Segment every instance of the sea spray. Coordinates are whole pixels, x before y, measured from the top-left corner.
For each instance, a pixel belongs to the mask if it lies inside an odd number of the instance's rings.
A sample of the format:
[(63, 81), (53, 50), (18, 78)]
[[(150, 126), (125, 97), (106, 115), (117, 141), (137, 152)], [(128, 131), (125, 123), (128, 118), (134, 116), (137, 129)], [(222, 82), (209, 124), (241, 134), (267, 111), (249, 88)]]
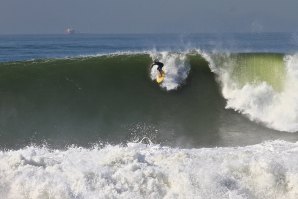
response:
[[(187, 60), (187, 58), (186, 54), (182, 53), (181, 53), (160, 52), (162, 53), (151, 53), (150, 55), (154, 61), (154, 59), (158, 59), (164, 64), (163, 71), (164, 69), (166, 75), (164, 80), (161, 84), (161, 87), (164, 88), (169, 91), (170, 90), (174, 90), (176, 89), (183, 84), (188, 76), (190, 70), (190, 66)], [(152, 80), (155, 80), (157, 75), (158, 75), (157, 67), (156, 65), (152, 67), (150, 75)]]

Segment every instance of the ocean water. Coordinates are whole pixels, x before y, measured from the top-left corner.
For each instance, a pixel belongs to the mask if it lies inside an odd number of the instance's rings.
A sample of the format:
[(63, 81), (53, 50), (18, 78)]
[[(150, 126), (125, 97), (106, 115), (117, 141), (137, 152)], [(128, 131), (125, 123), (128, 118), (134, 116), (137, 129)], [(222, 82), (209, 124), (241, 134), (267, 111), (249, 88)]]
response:
[[(288, 33), (252, 33), (248, 34), (209, 34), (117, 35), (90, 35), (86, 34), (64, 35), (0, 35), (0, 194), (5, 198), (298, 198), (298, 192), (298, 65), (298, 44), (297, 35)], [(156, 67), (149, 68), (155, 58), (165, 63), (166, 78), (160, 85), (155, 82), (157, 72)]]

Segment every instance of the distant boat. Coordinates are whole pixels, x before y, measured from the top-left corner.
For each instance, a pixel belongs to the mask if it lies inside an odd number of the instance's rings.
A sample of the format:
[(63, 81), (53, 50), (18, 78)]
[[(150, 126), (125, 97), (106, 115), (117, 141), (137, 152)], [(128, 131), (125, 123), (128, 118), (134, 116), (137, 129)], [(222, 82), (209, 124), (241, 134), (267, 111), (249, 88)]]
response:
[(72, 28), (69, 28), (65, 29), (64, 33), (68, 35), (74, 34), (75, 32), (76, 31)]

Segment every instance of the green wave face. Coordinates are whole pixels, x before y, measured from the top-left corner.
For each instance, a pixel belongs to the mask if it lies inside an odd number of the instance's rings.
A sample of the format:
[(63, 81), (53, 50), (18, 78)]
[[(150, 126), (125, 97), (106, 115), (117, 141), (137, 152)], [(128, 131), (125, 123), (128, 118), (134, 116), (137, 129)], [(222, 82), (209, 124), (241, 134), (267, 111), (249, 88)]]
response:
[(284, 55), (280, 54), (268, 54), (260, 53), (258, 54), (249, 53), (245, 54), (236, 54), (229, 57), (228, 63), (232, 69), (231, 76), (239, 85), (241, 87), (248, 83), (251, 84), (258, 84), (262, 82), (265, 82), (273, 87), (277, 91), (282, 91), (283, 89), (286, 72), (285, 69), (285, 64), (283, 59)]
[[(25, 145), (30, 141), (40, 143), (42, 139), (56, 146), (62, 146), (73, 143), (83, 145), (101, 140), (113, 143), (124, 142), (135, 137), (142, 137), (147, 136), (158, 143), (171, 142), (178, 137), (185, 141), (190, 138), (189, 143), (195, 145), (199, 143), (205, 145), (213, 141), (212, 137), (217, 135), (216, 124), (218, 120), (220, 107), (224, 107), (224, 101), (221, 97), (216, 83), (206, 61), (200, 55), (188, 59), (193, 68), (186, 84), (176, 91), (168, 92), (160, 88), (158, 84), (150, 79), (149, 67), (152, 62), (150, 55), (143, 55), (131, 55), (109, 56), (68, 60), (7, 63), (0, 66), (0, 108), (2, 112), (0, 116), (0, 130), (2, 146), (11, 146), (16, 144)], [(198, 138), (205, 133), (211, 136)]]
[[(210, 71), (209, 64), (200, 54), (187, 54), (186, 61), (192, 67), (185, 83), (176, 90), (169, 92), (163, 89), (155, 82), (150, 79), (150, 65), (153, 59), (147, 54), (132, 55), (102, 56), (102, 57), (26, 62), (4, 63), (0, 64), (0, 126), (1, 146), (8, 147), (13, 147), (25, 146), (29, 143), (41, 143), (45, 140), (48, 144), (57, 147), (73, 144), (86, 146), (99, 140), (114, 143), (118, 143), (137, 138), (149, 137), (154, 142), (177, 146), (177, 143), (187, 146), (201, 146), (220, 145), (222, 137), (222, 131), (228, 132), (235, 131), (237, 124), (242, 129), (243, 122), (239, 122), (239, 115), (225, 110), (226, 101), (221, 95), (220, 87), (215, 80), (217, 76)], [(236, 54), (227, 59), (222, 56), (216, 60), (226, 64), (232, 71), (232, 76), (241, 85), (265, 81), (277, 90), (281, 90), (285, 71), (282, 54)], [(244, 118), (244, 123), (248, 121)]]

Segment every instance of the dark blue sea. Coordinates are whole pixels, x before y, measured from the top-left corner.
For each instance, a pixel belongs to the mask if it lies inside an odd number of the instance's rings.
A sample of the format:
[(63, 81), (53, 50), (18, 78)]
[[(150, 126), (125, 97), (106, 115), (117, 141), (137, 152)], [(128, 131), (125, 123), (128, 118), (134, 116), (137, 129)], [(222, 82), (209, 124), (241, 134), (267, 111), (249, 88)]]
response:
[(0, 61), (14, 61), (38, 59), (60, 58), (113, 53), (127, 52), (162, 51), (182, 51), (194, 49), (199, 49), (208, 51), (251, 52), (276, 52), (281, 53), (296, 52), (298, 48), (298, 35), (293, 33), (232, 33), (218, 34), (215, 33), (211, 34), (137, 34), (115, 35), (103, 34), (105, 35), (89, 34), (59, 35), (0, 35)]

